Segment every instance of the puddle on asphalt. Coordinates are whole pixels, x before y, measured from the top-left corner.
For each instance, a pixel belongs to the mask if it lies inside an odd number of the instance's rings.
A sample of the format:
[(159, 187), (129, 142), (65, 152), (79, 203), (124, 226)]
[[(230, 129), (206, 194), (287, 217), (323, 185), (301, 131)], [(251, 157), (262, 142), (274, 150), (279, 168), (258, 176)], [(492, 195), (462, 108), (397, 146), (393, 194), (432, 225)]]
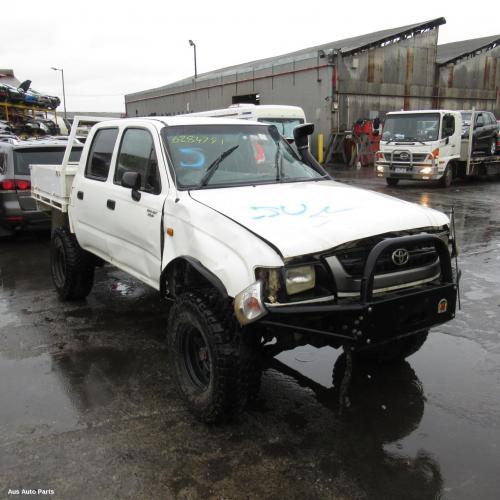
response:
[(87, 412), (108, 405), (119, 396), (126, 399), (131, 391), (132, 377), (137, 367), (134, 361), (137, 357), (136, 351), (120, 351), (108, 348), (96, 348), (80, 352), (64, 352), (52, 354), (45, 354), (35, 357), (11, 360), (0, 355), (0, 402), (0, 436), (7, 440), (28, 435), (34, 436), (57, 433), (84, 427), (80, 417)]
[(390, 498), (390, 490), (399, 495), (411, 485), (421, 494), (420, 498), (434, 498), (467, 499), (477, 496), (481, 498), (496, 498), (498, 491), (498, 471), (500, 467), (500, 355), (484, 349), (476, 342), (444, 334), (436, 329), (421, 349), (407, 361), (391, 366), (375, 366), (353, 362), (352, 374), (347, 403), (340, 416), (340, 385), (345, 373), (345, 355), (331, 348), (316, 349), (308, 345), (279, 355), (271, 363), (271, 367), (296, 380), (300, 386), (310, 389), (318, 403), (339, 418), (338, 425), (350, 446), (342, 452), (343, 465), (353, 477), (359, 477), (369, 492), (379, 496), (384, 490)]

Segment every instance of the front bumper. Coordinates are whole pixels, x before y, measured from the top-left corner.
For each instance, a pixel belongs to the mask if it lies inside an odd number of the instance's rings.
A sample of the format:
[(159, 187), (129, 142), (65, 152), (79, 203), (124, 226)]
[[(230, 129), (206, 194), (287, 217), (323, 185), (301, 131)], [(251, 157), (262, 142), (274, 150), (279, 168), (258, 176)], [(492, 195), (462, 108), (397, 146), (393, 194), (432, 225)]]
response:
[[(410, 168), (410, 166), (396, 164), (395, 166), (388, 163), (381, 163), (379, 162), (375, 164), (375, 171), (378, 177), (392, 178), (412, 180), (419, 180), (423, 181), (428, 180), (438, 180), (444, 175), (444, 168), (439, 169), (437, 164), (432, 165), (426, 164), (413, 164)], [(427, 169), (423, 173), (423, 169)]]
[[(444, 241), (433, 235), (418, 235), (386, 239), (376, 245), (371, 251), (367, 259), (363, 274), (360, 301), (328, 304), (306, 304), (269, 308), (269, 314), (258, 322), (275, 330), (282, 329), (304, 334), (324, 335), (339, 343), (361, 345), (376, 343), (429, 328), (450, 321), (455, 315), (457, 292), (457, 283), (453, 277), (450, 254)], [(434, 282), (395, 293), (386, 294), (375, 299), (373, 295), (375, 267), (377, 260), (383, 252), (416, 243), (433, 244), (439, 256), (440, 270), (439, 283)]]

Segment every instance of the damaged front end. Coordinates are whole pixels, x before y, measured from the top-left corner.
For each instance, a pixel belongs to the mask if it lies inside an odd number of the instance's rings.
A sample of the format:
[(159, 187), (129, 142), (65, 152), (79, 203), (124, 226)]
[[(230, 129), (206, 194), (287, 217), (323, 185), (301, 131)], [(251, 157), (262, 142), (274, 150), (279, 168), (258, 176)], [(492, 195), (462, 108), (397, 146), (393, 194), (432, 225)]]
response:
[(446, 322), (454, 318), (457, 298), (458, 274), (453, 274), (447, 229), (401, 235), (383, 235), (340, 247), (321, 255), (293, 260), (283, 268), (260, 268), (255, 271), (260, 287), (262, 312), (255, 324), (261, 325), (265, 341), (275, 338), (288, 348), (301, 344), (342, 346), (350, 345), (357, 349), (398, 339)]

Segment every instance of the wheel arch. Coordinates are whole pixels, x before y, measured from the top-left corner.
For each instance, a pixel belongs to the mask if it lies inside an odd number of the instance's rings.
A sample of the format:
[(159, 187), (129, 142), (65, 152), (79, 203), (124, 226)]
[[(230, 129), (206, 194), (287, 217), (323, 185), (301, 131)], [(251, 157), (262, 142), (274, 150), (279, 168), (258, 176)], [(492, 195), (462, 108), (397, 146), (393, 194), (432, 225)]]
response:
[(220, 278), (202, 264), (199, 260), (192, 257), (183, 255), (174, 259), (166, 266), (161, 275), (160, 284), (160, 291), (163, 296), (174, 297), (183, 291), (193, 286), (210, 287), (216, 290), (224, 300), (230, 298), (226, 288)]

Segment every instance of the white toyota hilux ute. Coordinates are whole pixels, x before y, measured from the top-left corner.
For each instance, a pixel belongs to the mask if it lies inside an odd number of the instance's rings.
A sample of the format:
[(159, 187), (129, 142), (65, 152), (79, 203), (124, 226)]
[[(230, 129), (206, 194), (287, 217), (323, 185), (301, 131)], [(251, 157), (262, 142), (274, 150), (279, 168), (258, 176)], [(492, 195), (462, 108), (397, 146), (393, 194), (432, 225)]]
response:
[(62, 300), (82, 299), (91, 292), (95, 266), (105, 260), (160, 291), (171, 309), (166, 329), (171, 368), (178, 389), (192, 411), (205, 422), (221, 421), (240, 411), (258, 393), (263, 356), (269, 348), (274, 353), (303, 345), (343, 347), (350, 357), (380, 361), (401, 360), (418, 350), (426, 338), (429, 328), (454, 318), (457, 293), (456, 277), (452, 271), (450, 248), (454, 247), (449, 218), (443, 213), (384, 195), (335, 182), (311, 155), (306, 144), (314, 126), (305, 123), (294, 130), (296, 153), (272, 125), (228, 119), (180, 117), (153, 117), (103, 121), (93, 126), (78, 165), (32, 166), (32, 192), (40, 206), (51, 207), (53, 220), (51, 262), (54, 285)]

